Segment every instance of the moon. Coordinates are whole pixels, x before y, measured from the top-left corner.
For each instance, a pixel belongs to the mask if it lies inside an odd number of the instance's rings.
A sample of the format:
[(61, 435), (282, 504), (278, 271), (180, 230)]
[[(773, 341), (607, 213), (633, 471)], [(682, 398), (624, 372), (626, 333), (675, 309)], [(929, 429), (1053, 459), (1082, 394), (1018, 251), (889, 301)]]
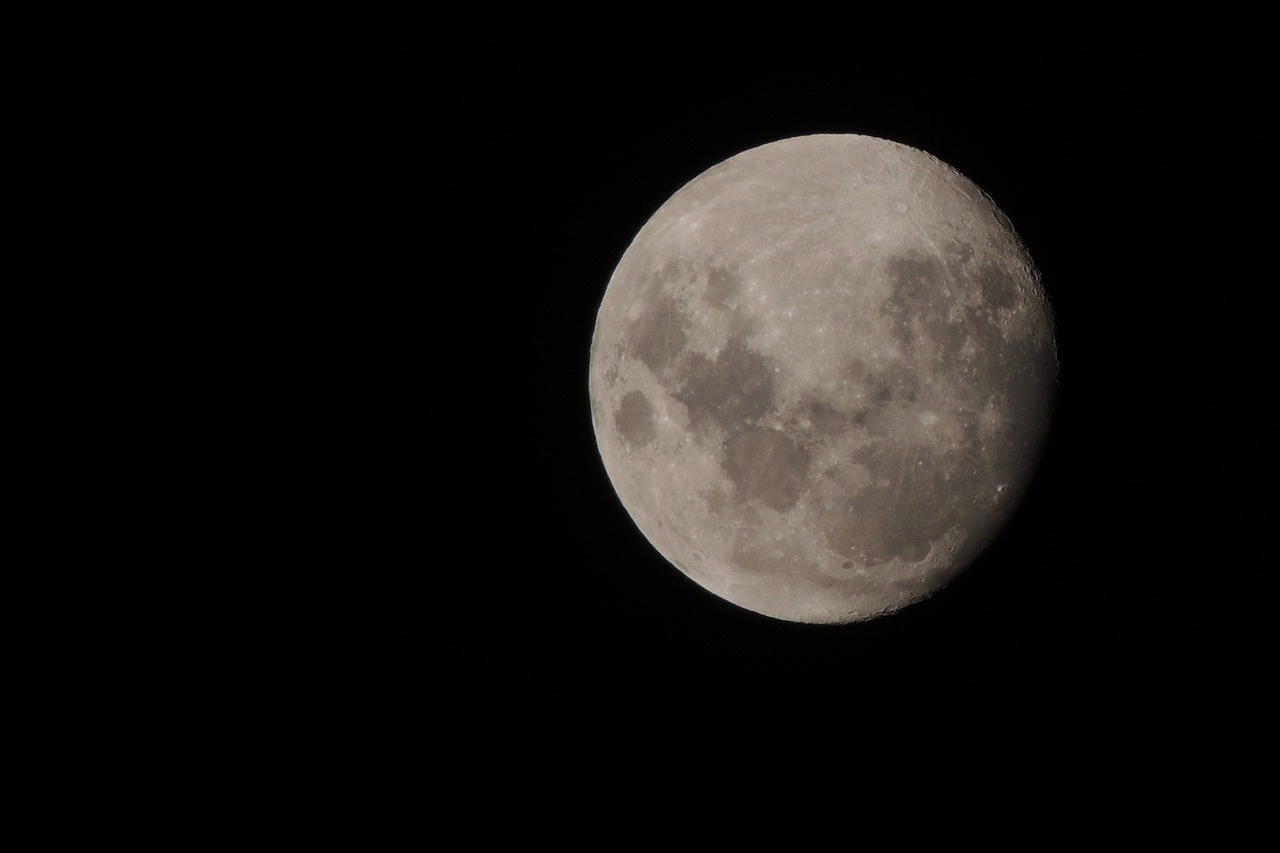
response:
[(1036, 267), (1008, 219), (977, 185), (940, 160), (903, 144), (861, 135), (825, 134), (784, 139), (742, 152), (700, 174), (672, 196), (642, 227), (617, 265), (600, 304), (590, 350), (589, 395), (596, 441), (607, 475), (631, 519), (659, 554), (700, 586), (737, 606), (774, 618), (804, 623), (845, 623), (875, 618), (929, 597), (965, 569), (997, 535), (1032, 479), (1047, 433), (1058, 372), (1052, 313)]

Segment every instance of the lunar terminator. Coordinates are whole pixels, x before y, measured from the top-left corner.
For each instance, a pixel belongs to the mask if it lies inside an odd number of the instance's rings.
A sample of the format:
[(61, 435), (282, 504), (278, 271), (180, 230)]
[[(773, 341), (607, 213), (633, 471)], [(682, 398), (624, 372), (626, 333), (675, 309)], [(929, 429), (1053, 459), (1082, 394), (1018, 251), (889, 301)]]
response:
[(613, 272), (599, 310), (590, 354), (589, 391), (597, 444), (608, 476), (631, 518), (658, 552), (696, 583), (734, 604), (781, 620), (824, 623), (850, 622), (884, 615), (933, 594), (973, 561), (1002, 528), (1034, 473), (1049, 423), (1057, 369), (1051, 311), (1028, 251), (994, 202), (959, 172), (924, 152), (894, 142), (857, 135), (813, 135), (774, 142), (736, 155), (693, 179), (666, 202), (640, 230)]

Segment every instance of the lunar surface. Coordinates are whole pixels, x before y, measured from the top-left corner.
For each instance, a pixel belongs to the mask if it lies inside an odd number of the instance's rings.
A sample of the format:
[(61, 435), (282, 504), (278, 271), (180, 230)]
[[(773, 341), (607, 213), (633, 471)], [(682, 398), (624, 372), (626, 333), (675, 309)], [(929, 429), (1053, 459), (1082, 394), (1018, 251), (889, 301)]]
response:
[(1001, 529), (1034, 474), (1050, 417), (1057, 370), (1051, 312), (1034, 265), (1008, 220), (974, 183), (929, 154), (893, 142), (858, 135), (814, 135), (777, 141), (736, 155), (695, 178), (666, 202), (642, 228), (620, 260), (600, 305), (590, 354), (589, 389), (596, 439), (605, 469), (624, 507), (655, 549), (697, 584), (734, 604), (778, 619), (818, 623), (852, 622), (887, 614), (934, 593), (970, 564)]

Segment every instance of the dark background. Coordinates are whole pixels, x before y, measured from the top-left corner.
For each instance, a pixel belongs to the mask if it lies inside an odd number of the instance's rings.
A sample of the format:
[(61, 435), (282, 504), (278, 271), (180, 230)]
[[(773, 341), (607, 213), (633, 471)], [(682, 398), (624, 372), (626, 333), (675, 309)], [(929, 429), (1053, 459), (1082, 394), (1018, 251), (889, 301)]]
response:
[[(782, 686), (815, 689), (1257, 690), (1277, 687), (1271, 428), (1275, 152), (1273, 46), (1251, 26), (1110, 30), (1063, 25), (999, 38), (940, 31), (896, 39), (865, 33), (820, 46), (769, 32), (735, 40), (599, 31), (471, 30), (401, 23), (387, 30), (385, 250), (390, 287), (386, 681), (396, 689)], [(1036, 482), (1004, 534), (971, 569), (930, 600), (874, 622), (835, 627), (778, 622), (723, 602), (685, 578), (646, 543), (615, 496), (596, 452), (585, 382), (594, 315), (617, 260), (641, 225), (678, 187), (726, 157), (770, 141), (819, 131), (884, 136), (927, 151), (964, 172), (996, 200), (1030, 247), (1055, 310), (1061, 369), (1054, 428)]]

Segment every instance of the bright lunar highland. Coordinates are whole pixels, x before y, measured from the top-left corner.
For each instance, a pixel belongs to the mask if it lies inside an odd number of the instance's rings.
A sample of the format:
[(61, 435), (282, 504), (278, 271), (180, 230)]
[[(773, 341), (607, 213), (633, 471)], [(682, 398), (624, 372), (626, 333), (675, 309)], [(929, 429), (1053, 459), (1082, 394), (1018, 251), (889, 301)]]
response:
[(975, 184), (937, 158), (898, 143), (859, 135), (812, 135), (774, 142), (738, 154), (696, 177), (667, 201), (640, 230), (616, 267), (599, 309), (590, 355), (589, 388), (595, 435), (605, 469), (625, 509), (655, 549), (697, 584), (734, 604), (781, 620), (846, 623), (887, 614), (937, 591), (974, 560), (1007, 521), (1034, 473), (1049, 424), (1057, 372), (1052, 314), (1031, 258), (1006, 217)]

